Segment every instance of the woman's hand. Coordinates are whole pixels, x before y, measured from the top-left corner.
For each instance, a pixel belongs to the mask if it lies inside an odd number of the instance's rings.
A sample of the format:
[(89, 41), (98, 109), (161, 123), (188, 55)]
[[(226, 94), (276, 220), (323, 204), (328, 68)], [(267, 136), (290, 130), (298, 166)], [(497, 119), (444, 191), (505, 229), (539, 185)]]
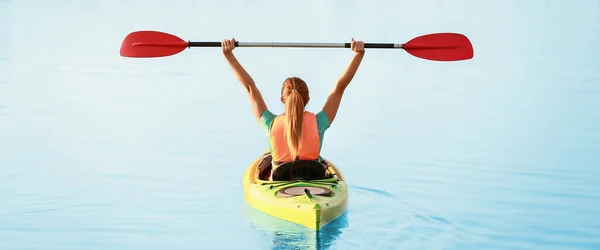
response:
[(355, 41), (353, 37), (351, 40), (351, 47), (352, 51), (353, 51), (358, 54), (363, 54), (365, 52), (364, 47), (364, 42), (362, 41)]
[(223, 54), (231, 54), (233, 49), (235, 49), (236, 45), (235, 47), (236, 42), (235, 38), (231, 38), (233, 39), (226, 39), (221, 42), (222, 50)]

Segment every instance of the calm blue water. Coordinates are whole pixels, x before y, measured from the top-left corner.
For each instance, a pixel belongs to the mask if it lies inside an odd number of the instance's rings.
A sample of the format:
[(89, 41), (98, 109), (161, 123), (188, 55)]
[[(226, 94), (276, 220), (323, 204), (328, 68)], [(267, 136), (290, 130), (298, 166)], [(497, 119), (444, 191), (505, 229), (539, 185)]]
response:
[[(217, 1), (0, 1), (0, 249), (464, 249), (600, 249), (600, 45), (600, 1), (389, 1), (370, 4), (364, 1), (325, 2), (321, 1)], [(130, 32), (143, 29), (163, 30), (191, 41), (216, 41), (233, 36), (242, 41), (346, 42), (352, 37), (370, 42), (404, 42), (423, 33), (459, 32), (468, 36), (476, 47), (473, 61), (443, 63), (421, 60), (401, 51), (369, 50), (345, 97), (340, 111), (325, 139), (323, 155), (340, 166), (351, 187), (348, 213), (318, 234), (266, 216), (244, 205), (240, 175), (268, 145), (253, 117), (245, 94), (217, 48), (194, 48), (172, 57), (156, 59), (121, 58), (118, 53), (122, 39)], [(318, 111), (352, 53), (342, 49), (306, 49), (238, 48), (235, 54), (256, 80), (272, 111), (282, 112), (278, 97), (281, 81), (292, 74), (306, 79), (311, 89), (310, 111)]]

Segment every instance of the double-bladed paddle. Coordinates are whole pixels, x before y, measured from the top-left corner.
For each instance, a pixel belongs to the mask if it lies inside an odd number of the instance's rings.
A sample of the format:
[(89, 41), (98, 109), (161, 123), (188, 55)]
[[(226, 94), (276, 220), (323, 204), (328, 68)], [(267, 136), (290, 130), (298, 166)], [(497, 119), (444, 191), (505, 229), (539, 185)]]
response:
[[(467, 60), (473, 58), (473, 48), (471, 43), (467, 37), (461, 34), (455, 33), (435, 33), (419, 36), (412, 39), (406, 43), (364, 43), (365, 49), (402, 49), (414, 56), (425, 59), (437, 61), (452, 61)], [(136, 31), (127, 35), (122, 43), (120, 50), (120, 55), (124, 57), (134, 57), (138, 58), (161, 57), (175, 55), (187, 48), (194, 47), (221, 47), (221, 42), (196, 42), (186, 41), (174, 35), (158, 31)], [(350, 48), (351, 43), (309, 43), (287, 42), (242, 42), (236, 41), (236, 47), (268, 47), (291, 48)]]

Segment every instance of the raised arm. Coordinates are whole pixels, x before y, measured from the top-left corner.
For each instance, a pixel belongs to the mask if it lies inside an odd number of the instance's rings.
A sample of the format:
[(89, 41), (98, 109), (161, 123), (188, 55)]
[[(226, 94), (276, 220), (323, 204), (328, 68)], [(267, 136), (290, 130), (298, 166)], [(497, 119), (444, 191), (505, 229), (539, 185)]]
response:
[(336, 83), (332, 91), (329, 95), (322, 109), (328, 117), (330, 124), (332, 123), (337, 113), (344, 92), (346, 88), (349, 84), (353, 78), (364, 56), (364, 43), (361, 41), (356, 41), (352, 38), (351, 45), (351, 49), (355, 52), (353, 57), (351, 61), (345, 70), (339, 78)]
[(263, 98), (253, 79), (241, 65), (233, 54), (232, 50), (235, 48), (235, 39), (228, 40), (222, 40), (222, 51), (227, 61), (234, 73), (238, 81), (243, 85), (247, 92), (255, 119), (259, 121), (262, 114), (267, 108)]

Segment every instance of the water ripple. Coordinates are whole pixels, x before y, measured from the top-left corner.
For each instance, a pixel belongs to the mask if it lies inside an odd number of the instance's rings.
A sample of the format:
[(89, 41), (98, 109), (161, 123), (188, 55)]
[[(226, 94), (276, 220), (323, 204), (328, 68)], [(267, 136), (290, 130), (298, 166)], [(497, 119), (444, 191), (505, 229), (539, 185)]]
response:
[(387, 197), (395, 197), (394, 195), (386, 191), (382, 190), (375, 189), (364, 187), (353, 185), (348, 185), (348, 187), (355, 190), (364, 191), (378, 195), (384, 196)]

